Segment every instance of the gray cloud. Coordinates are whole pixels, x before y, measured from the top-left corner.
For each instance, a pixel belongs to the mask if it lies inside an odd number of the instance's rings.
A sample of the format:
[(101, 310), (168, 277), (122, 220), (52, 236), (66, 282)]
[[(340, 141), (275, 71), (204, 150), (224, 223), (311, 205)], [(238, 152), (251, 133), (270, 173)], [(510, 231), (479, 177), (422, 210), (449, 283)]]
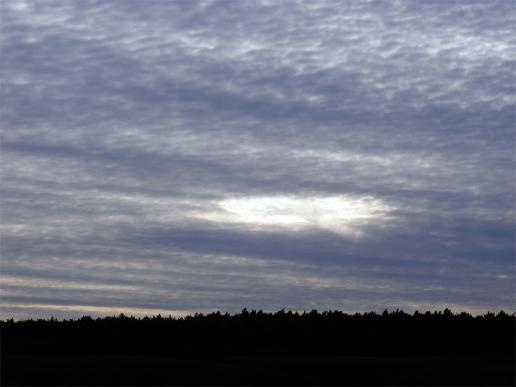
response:
[[(514, 147), (515, 97), (512, 85), (516, 70), (516, 10), (512, 2), (293, 2), (259, 2), (215, 1), (177, 2), (135, 1), (27, 2), (10, 0), (0, 3), (1, 155), (2, 316), (101, 314), (122, 310), (135, 313), (173, 312), (221, 309), (235, 311), (243, 307), (364, 310), (400, 307), (407, 310), (448, 307), (473, 311), (515, 309)], [(253, 200), (261, 197), (280, 216), (280, 224), (261, 208), (242, 209), (248, 218), (224, 207), (225, 200)], [(354, 206), (361, 198), (371, 198), (384, 212)], [(341, 198), (333, 210), (323, 206), (323, 198)], [(302, 228), (281, 224), (282, 216), (303, 223)], [(293, 208), (274, 208), (274, 200)], [(338, 211), (352, 211), (348, 221)]]

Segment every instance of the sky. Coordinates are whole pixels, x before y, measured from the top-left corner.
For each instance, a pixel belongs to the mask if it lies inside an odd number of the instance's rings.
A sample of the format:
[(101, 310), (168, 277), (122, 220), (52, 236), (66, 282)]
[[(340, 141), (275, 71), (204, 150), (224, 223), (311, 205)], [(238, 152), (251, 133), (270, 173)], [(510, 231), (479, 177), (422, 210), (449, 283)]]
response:
[(401, 309), (408, 311), (449, 309), (474, 313), (515, 309), (515, 240), (516, 4), (511, 1), (88, 1), (4, 1), (0, 2), (0, 106), (1, 146), (0, 318), (75, 317), (86, 315), (180, 315), (218, 310), (233, 313), (243, 309), (339, 310), (355, 312)]

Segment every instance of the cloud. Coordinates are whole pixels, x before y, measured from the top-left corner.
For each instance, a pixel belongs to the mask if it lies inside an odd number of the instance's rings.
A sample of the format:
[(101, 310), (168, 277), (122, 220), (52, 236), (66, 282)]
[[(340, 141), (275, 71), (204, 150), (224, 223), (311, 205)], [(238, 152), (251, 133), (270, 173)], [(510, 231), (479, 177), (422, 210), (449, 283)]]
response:
[[(254, 308), (341, 308), (351, 310), (381, 309), (391, 306), (409, 309), (447, 305), (469, 310), (514, 309), (514, 225), (513, 142), (516, 100), (511, 85), (516, 64), (515, 15), (510, 2), (424, 2), (166, 2), (29, 2), (12, 0), (1, 3), (0, 59), (2, 152), (2, 259), (1, 263), (3, 315), (37, 315), (41, 313), (103, 313), (110, 308), (174, 311)], [(355, 217), (348, 210), (358, 202), (363, 204)]]

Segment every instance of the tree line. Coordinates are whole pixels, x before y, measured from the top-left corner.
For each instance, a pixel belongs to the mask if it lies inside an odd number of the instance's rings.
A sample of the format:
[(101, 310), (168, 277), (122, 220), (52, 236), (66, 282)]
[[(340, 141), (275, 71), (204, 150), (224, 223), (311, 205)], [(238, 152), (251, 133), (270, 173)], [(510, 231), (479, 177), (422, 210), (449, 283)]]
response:
[(454, 313), (447, 309), (443, 311), (406, 313), (401, 310), (350, 314), (339, 311), (323, 311), (296, 312), (283, 310), (274, 313), (243, 309), (240, 313), (232, 314), (217, 312), (180, 317), (158, 315), (140, 318), (125, 315), (97, 318), (86, 316), (76, 319), (32, 319), (20, 321), (8, 320), (0, 321), (1, 373), (1, 385), (514, 385), (516, 315), (502, 312), (473, 316), (467, 313)]
[(515, 314), (510, 315), (502, 311), (474, 316), (464, 312), (455, 314), (447, 308), (443, 311), (406, 313), (400, 310), (349, 314), (341, 311), (323, 311), (297, 312), (282, 310), (270, 313), (261, 311), (243, 309), (240, 313), (234, 314), (215, 312), (206, 314), (198, 313), (184, 317), (163, 316), (159, 315), (140, 318), (121, 314), (117, 316), (98, 318), (87, 316), (77, 319), (32, 319), (21, 321), (8, 320), (0, 322), (0, 334), (7, 351), (16, 350), (8, 344), (23, 339), (28, 346), (30, 339), (42, 339), (54, 342), (53, 349), (69, 345), (68, 351), (74, 351), (73, 344), (79, 345), (76, 350), (93, 352), (98, 351), (114, 352), (120, 351), (188, 353), (204, 351), (299, 353), (444, 353), (456, 352), (471, 353), (513, 353), (516, 321)]

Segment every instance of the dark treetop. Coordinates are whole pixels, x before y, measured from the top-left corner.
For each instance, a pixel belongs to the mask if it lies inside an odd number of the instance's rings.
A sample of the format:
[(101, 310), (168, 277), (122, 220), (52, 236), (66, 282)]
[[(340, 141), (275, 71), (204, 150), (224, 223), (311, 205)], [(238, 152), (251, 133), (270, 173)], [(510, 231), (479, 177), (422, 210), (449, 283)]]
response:
[(87, 316), (76, 320), (1, 321), (3, 383), (12, 384), (267, 384), (434, 384), (484, 384), (514, 384), (515, 316), (503, 312), (472, 316), (466, 313), (454, 314), (450, 311), (407, 314), (402, 311), (356, 314), (352, 315), (337, 311), (295, 313), (282, 310), (273, 314), (243, 309), (240, 314), (232, 315), (219, 313), (201, 314), (180, 318), (158, 316), (141, 318), (120, 316), (93, 319)]

